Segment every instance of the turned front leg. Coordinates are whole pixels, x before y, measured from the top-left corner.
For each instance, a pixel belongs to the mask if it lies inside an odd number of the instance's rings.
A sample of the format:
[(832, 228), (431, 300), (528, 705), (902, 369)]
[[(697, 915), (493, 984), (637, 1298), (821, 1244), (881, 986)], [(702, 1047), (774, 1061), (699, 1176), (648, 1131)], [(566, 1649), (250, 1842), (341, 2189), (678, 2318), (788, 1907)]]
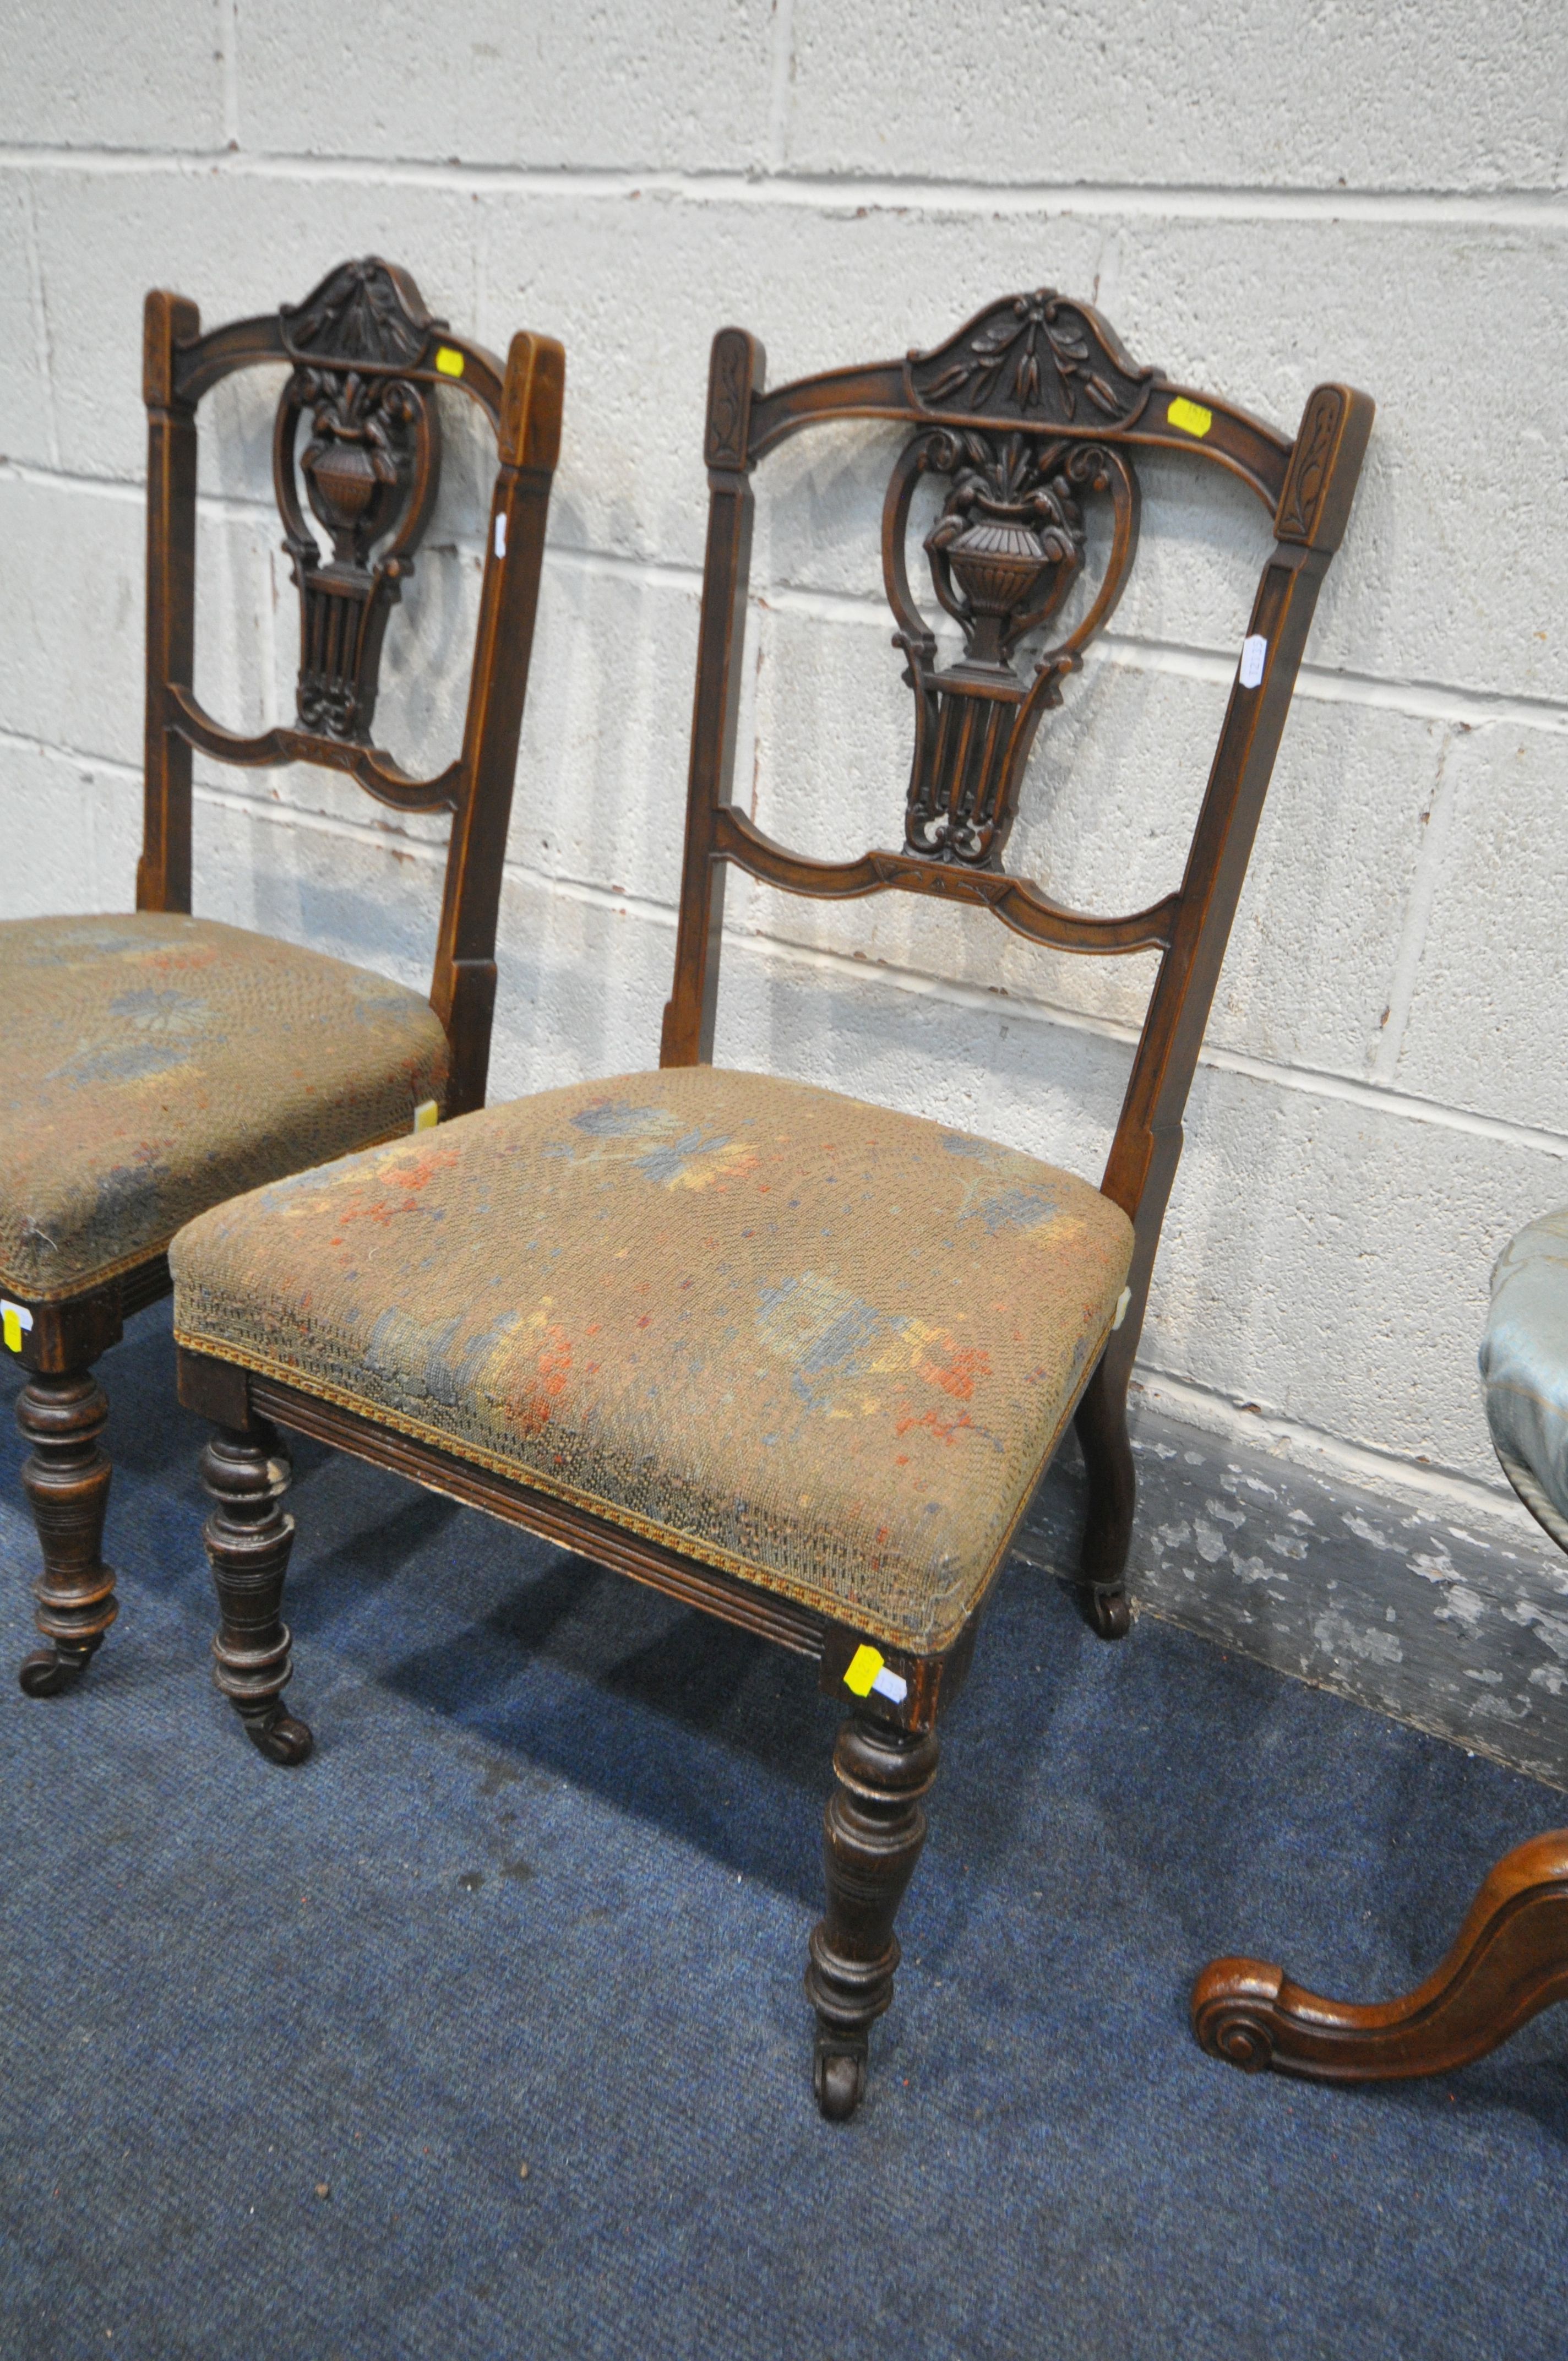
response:
[(202, 1479), (216, 1504), (203, 1531), (221, 1612), (221, 1627), (213, 1647), (216, 1685), (236, 1709), (252, 1741), (268, 1759), (286, 1765), (303, 1762), (313, 1743), (308, 1725), (284, 1709), (280, 1696), (291, 1675), (291, 1635), (280, 1614), (295, 1525), (281, 1505), (291, 1472), (271, 1423), (254, 1418), (246, 1428), (222, 1428), (203, 1454)]
[(16, 1422), (32, 1448), (21, 1472), (44, 1560), (42, 1576), (36, 1587), (37, 1625), (47, 1644), (27, 1657), (19, 1671), (20, 1686), (31, 1697), (56, 1695), (75, 1686), (116, 1614), (114, 1571), (102, 1561), (102, 1544), (113, 1466), (97, 1442), (109, 1415), (105, 1395), (90, 1369), (60, 1374), (33, 1373), (17, 1400)]
[(824, 1852), (828, 1912), (812, 1934), (806, 1983), (818, 2020), (814, 2069), (816, 2094), (824, 2116), (842, 2122), (853, 2114), (864, 2092), (870, 2026), (890, 2005), (900, 1950), (894, 1929), (896, 1914), (927, 1835), (922, 1799), (935, 1780), (939, 1751), (936, 1735), (896, 1730), (863, 1708), (850, 1715), (839, 1730), (833, 1760), (838, 1784), (826, 1810)]

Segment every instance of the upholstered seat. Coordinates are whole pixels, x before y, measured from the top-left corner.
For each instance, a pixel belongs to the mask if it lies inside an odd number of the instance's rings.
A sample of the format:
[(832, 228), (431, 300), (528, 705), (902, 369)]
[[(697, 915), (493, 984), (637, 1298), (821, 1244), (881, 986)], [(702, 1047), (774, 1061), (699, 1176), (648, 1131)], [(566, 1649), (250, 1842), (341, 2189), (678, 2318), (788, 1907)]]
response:
[[(1493, 1268), (1491, 1304), (1479, 1356), (1487, 1415), (1495, 1445), (1511, 1479), (1519, 1486), (1521, 1471), (1537, 1485), (1559, 1521), (1568, 1521), (1568, 1207), (1530, 1223), (1511, 1240)], [(1529, 1499), (1539, 1517), (1542, 1503)]]
[(1077, 1177), (979, 1138), (796, 1082), (697, 1066), (546, 1092), (263, 1189), (205, 1214), (175, 1241), (176, 1329), (181, 1343), (291, 1383), (581, 1505), (899, 1646), (937, 1650), (950, 1644), (985, 1587), (1105, 1339), (1127, 1273), (1134, 1231), (1123, 1211)]
[(56, 1301), (129, 1267), (209, 1205), (282, 1174), (409, 1130), (417, 1106), (444, 1095), (450, 1053), (442, 1023), (427, 1001), (400, 985), (327, 957), (211, 920), (145, 913), (133, 916), (43, 918), (0, 923), (0, 995), (7, 1033), (1, 1093), (7, 1147), (0, 1166), (0, 1288), (32, 1303)]

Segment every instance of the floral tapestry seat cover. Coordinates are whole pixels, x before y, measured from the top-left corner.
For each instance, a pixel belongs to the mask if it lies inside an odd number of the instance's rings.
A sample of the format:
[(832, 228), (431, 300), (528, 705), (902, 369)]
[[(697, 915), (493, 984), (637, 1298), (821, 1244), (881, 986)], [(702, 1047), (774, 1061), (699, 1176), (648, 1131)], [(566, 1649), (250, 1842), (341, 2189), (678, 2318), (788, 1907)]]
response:
[(181, 1234), (172, 1249), (178, 1337), (599, 1513), (629, 1529), (911, 1651), (947, 1647), (989, 1582), (1099, 1354), (1127, 1275), (1133, 1231), (1122, 1210), (1074, 1175), (965, 1133), (785, 1080), (698, 1066), (546, 1091), (270, 1186), (211, 1212)]
[(413, 992), (355, 967), (237, 928), (181, 915), (19, 919), (0, 924), (0, 1018), (5, 1034), (0, 1095), (5, 1136), (0, 1164), (0, 1290), (30, 1304), (58, 1301), (107, 1280), (163, 1246), (183, 1224), (229, 1195), (410, 1129), (417, 1106), (443, 1096), (449, 1060), (444, 1032), (432, 1008)]

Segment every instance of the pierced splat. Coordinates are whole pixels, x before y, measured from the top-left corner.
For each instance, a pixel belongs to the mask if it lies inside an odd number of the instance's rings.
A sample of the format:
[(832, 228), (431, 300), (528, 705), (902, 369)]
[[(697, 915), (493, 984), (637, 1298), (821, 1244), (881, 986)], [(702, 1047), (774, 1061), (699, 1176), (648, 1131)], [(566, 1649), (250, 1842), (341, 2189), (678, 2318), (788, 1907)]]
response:
[[(389, 608), (399, 599), (434, 502), (442, 458), (439, 420), (431, 393), (405, 373), (420, 368), (445, 324), (428, 315), (411, 278), (374, 258), (341, 265), (300, 307), (284, 306), (280, 315), (282, 344), (296, 366), (280, 401), (274, 433), (274, 481), (302, 608), (302, 653), (297, 691), (298, 718), (305, 729), (335, 740), (368, 745), (378, 690), (380, 651)], [(299, 499), (302, 479), (311, 510), (331, 537), (331, 555), (324, 556)], [(299, 449), (301, 420), (308, 415), (312, 433), (302, 453)]]
[[(1137, 481), (1123, 453), (1098, 443), (940, 426), (916, 434), (893, 470), (884, 513), (886, 586), (916, 700), (916, 741), (905, 816), (905, 852), (975, 869), (999, 870), (1034, 736), (1045, 711), (1060, 703), (1060, 683), (1081, 664), (1081, 650), (1114, 610), (1135, 552), (1139, 510)], [(961, 661), (938, 671), (936, 640), (913, 599), (905, 555), (913, 489), (927, 473), (952, 479), (940, 516), (924, 542), (937, 598), (964, 631)], [(1111, 550), (1099, 590), (1074, 631), (1039, 654), (1026, 678), (1011, 661), (1015, 648), (1059, 609), (1086, 562), (1085, 497), (1109, 494), (1113, 521)]]
[[(520, 333), (502, 361), (429, 313), (411, 277), (373, 256), (338, 265), (306, 301), (203, 331), (195, 305), (155, 290), (146, 306), (144, 386), (149, 425), (145, 841), (137, 884), (139, 910), (190, 911), (192, 755), (251, 769), (310, 763), (346, 774), (388, 808), (453, 815), (432, 1001), (452, 1040), (454, 1061), (444, 1110), (449, 1116), (482, 1104), (493, 999), (496, 915), (560, 416), (565, 355), (553, 339)], [(272, 428), (274, 485), (302, 603), (298, 719), (242, 733), (207, 712), (193, 690), (198, 405), (234, 373), (282, 363), (288, 374)], [(381, 638), (433, 511), (442, 455), (435, 392), (450, 385), (484, 412), (497, 443), (461, 751), (432, 776), (414, 776), (372, 741)]]

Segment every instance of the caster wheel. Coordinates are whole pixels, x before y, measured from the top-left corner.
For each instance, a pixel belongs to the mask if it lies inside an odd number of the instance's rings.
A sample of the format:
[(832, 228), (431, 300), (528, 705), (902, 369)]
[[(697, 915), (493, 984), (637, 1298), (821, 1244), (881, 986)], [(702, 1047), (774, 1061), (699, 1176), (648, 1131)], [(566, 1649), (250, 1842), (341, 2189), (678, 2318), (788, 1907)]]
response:
[(279, 1707), (269, 1719), (246, 1721), (247, 1733), (258, 1752), (269, 1761), (280, 1765), (292, 1766), (305, 1763), (313, 1750), (313, 1736), (307, 1724)]
[(1130, 1598), (1124, 1587), (1118, 1586), (1112, 1589), (1091, 1588), (1087, 1598), (1088, 1619), (1095, 1631), (1102, 1640), (1113, 1641), (1124, 1638), (1129, 1631), (1131, 1620)]
[(67, 1693), (78, 1685), (90, 1661), (91, 1652), (44, 1647), (27, 1655), (18, 1673), (19, 1685), (27, 1695), (37, 1698)]
[(855, 2114), (864, 2094), (867, 2059), (866, 2045), (850, 2046), (838, 2040), (819, 2039), (815, 2056), (814, 2081), (818, 2107), (824, 2118), (831, 2122), (848, 2122)]

